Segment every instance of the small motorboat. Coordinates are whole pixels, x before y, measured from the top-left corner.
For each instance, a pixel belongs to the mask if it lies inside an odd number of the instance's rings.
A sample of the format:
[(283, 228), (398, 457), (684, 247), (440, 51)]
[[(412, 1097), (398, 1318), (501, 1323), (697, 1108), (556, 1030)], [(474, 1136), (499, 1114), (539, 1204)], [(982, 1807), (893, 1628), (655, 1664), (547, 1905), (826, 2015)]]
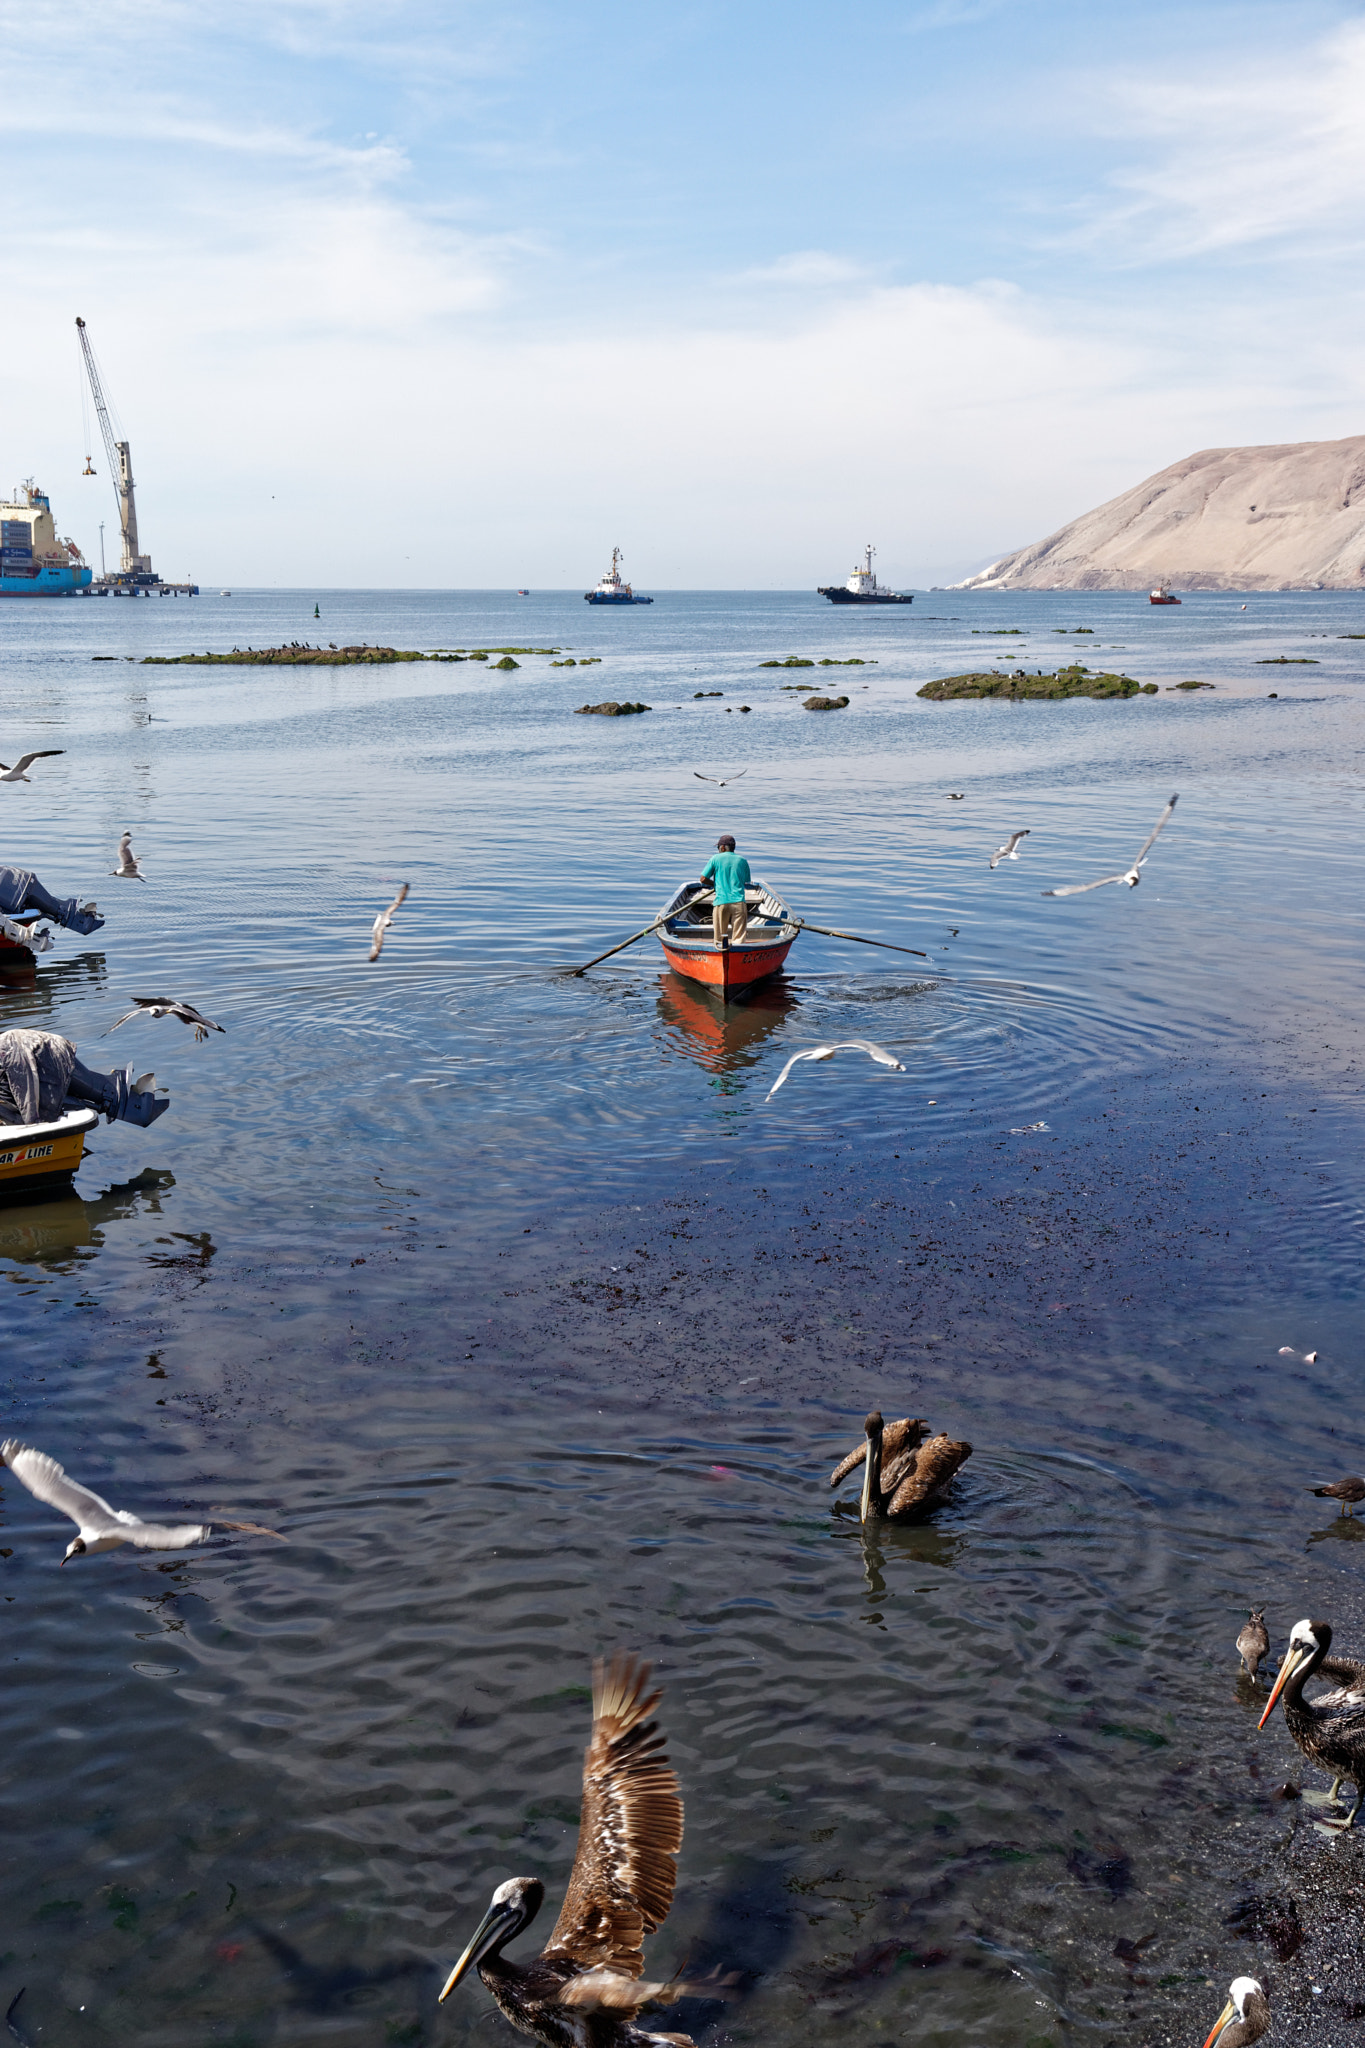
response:
[(1162, 582), (1149, 592), (1149, 602), (1153, 605), (1180, 605), (1183, 601), (1178, 597), (1173, 595), (1168, 585)]
[(90, 1106), (66, 1110), (54, 1120), (32, 1125), (0, 1125), (0, 1204), (12, 1205), (66, 1192), (81, 1162), (86, 1137), (100, 1122), (99, 1112)]
[(713, 934), (711, 889), (697, 881), (685, 883), (659, 915), (661, 945), (669, 965), (676, 973), (714, 989), (726, 1002), (743, 994), (750, 987), (781, 969), (801, 928), (782, 899), (764, 883), (755, 883), (745, 891), (748, 919), (745, 940), (736, 943), (727, 938), (717, 945)]

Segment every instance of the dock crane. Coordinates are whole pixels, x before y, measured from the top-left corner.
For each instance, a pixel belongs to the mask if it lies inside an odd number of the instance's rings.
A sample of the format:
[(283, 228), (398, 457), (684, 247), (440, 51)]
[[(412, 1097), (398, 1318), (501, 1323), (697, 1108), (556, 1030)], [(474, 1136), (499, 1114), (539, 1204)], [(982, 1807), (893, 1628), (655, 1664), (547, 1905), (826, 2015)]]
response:
[[(118, 577), (109, 579), (131, 591), (158, 585), (161, 580), (154, 572), (149, 557), (139, 553), (135, 499), (129, 442), (115, 438), (94, 355), (84, 320), (78, 316), (76, 322), (79, 342), (116, 490), (122, 540), (121, 562)], [(86, 474), (94, 474), (88, 466)]]

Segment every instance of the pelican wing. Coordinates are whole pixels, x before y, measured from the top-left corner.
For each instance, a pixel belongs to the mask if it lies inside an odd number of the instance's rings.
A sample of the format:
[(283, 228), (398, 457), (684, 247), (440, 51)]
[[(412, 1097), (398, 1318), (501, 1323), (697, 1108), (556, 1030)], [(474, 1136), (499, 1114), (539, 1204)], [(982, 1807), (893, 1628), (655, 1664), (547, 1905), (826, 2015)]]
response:
[(71, 1519), (80, 1528), (90, 1528), (105, 1524), (112, 1528), (124, 1523), (127, 1518), (92, 1491), (69, 1478), (60, 1464), (50, 1457), (16, 1440), (7, 1440), (0, 1448), (0, 1458), (35, 1497)]
[(676, 1856), (683, 1836), (683, 1807), (677, 1778), (663, 1753), (664, 1737), (649, 1717), (661, 1694), (647, 1692), (650, 1666), (618, 1652), (607, 1665), (599, 1660), (594, 1669), (594, 1721), (584, 1764), (582, 1809), (578, 1848), (563, 1907), (544, 1952), (546, 1956), (567, 1955), (587, 1969), (606, 1969), (635, 1980), (643, 1971), (642, 1939), (668, 1916), (676, 1881)]
[[(880, 1482), (884, 1491), (898, 1485), (905, 1474), (907, 1458), (930, 1433), (930, 1422), (921, 1418), (902, 1418), (885, 1424), (883, 1432)], [(866, 1439), (862, 1444), (845, 1456), (831, 1475), (830, 1486), (834, 1487), (855, 1470), (865, 1465)]]
[(955, 1473), (973, 1453), (970, 1443), (953, 1441), (941, 1434), (922, 1446), (915, 1457), (912, 1469), (899, 1485), (888, 1503), (888, 1513), (893, 1517), (912, 1513), (942, 1493)]
[(686, 1997), (712, 1998), (725, 1995), (737, 1980), (734, 1974), (715, 1973), (701, 1980), (687, 1981), (678, 1976), (665, 1982), (636, 1979), (606, 1967), (599, 1967), (581, 1973), (569, 1980), (559, 1994), (558, 2003), (569, 2007), (633, 2012), (650, 2003), (669, 2004)]

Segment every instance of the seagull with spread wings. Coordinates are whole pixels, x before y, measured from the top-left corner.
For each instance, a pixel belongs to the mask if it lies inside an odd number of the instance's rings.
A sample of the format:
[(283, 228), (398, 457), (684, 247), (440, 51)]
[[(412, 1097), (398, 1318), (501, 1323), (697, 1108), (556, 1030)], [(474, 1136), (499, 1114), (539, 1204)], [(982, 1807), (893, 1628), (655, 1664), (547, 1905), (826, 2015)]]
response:
[(1135, 888), (1141, 880), (1140, 871), (1155, 841), (1171, 817), (1177, 801), (1177, 795), (1173, 795), (1130, 867), (1121, 873), (1113, 874), (1085, 884), (1065, 886), (1041, 892), (1045, 896), (1062, 897), (1085, 892), (1105, 885), (1123, 883)]
[(127, 1542), (140, 1549), (169, 1550), (196, 1546), (209, 1540), (216, 1528), (279, 1537), (279, 1532), (246, 1522), (222, 1521), (213, 1525), (165, 1525), (150, 1523), (127, 1511), (114, 1509), (97, 1494), (69, 1478), (61, 1465), (44, 1453), (11, 1439), (0, 1445), (0, 1464), (7, 1466), (35, 1498), (56, 1509), (76, 1524), (78, 1533), (66, 1549), (62, 1564), (77, 1556), (107, 1551)]
[(385, 935), (390, 927), (395, 913), (405, 900), (409, 892), (409, 884), (405, 882), (400, 885), (397, 894), (390, 905), (376, 917), (372, 931), (372, 945), (369, 959), (372, 965), (379, 958), (383, 945)]
[(1025, 828), (1010, 834), (1004, 845), (991, 856), (989, 864), (991, 871), (995, 870), (1002, 859), (1020, 860), (1019, 847), (1023, 837), (1029, 836), (1031, 828)]
[(727, 786), (732, 782), (747, 774), (747, 770), (742, 770), (728, 778), (722, 779), (702, 774), (700, 771), (693, 771), (695, 778), (704, 780), (723, 788)]
[(146, 881), (131, 847), (131, 832), (125, 832), (121, 837), (116, 856), (118, 863), (117, 868), (109, 873), (118, 878), (131, 878)]
[(157, 1018), (171, 1016), (194, 1028), (196, 1042), (203, 1042), (211, 1031), (225, 1034), (225, 1028), (207, 1018), (194, 1006), (182, 1000), (163, 998), (132, 998), (135, 1007), (115, 1022), (102, 1036), (110, 1035), (113, 1030), (135, 1017)]
[(591, 2042), (595, 2048), (695, 2047), (688, 2035), (658, 2032), (634, 2022), (642, 2007), (692, 1994), (715, 1997), (724, 1986), (719, 1979), (698, 1983), (644, 1981), (643, 1939), (664, 1921), (672, 1905), (684, 1810), (678, 1780), (664, 1752), (664, 1737), (650, 1717), (662, 1694), (648, 1691), (650, 1666), (621, 1653), (594, 1666), (592, 1735), (584, 1760), (582, 1808), (577, 1851), (561, 1913), (541, 1954), (524, 1962), (508, 1961), (501, 1951), (533, 1921), (544, 1899), (545, 1885), (536, 1877), (514, 1878), (498, 1886), (487, 1911), (439, 1994), (443, 2003), (472, 1965), (512, 2026), (552, 2048)]
[(52, 757), (64, 753), (65, 749), (49, 749), (29, 752), (24, 754), (12, 768), (0, 761), (0, 768), (5, 771), (0, 777), (0, 781), (14, 783), (32, 781), (25, 771), (36, 759)]
[(818, 1046), (801, 1051), (790, 1057), (768, 1095), (768, 1100), (782, 1087), (795, 1065), (804, 1061), (821, 1062), (829, 1059), (839, 1050), (854, 1049), (863, 1051), (880, 1064), (897, 1071), (905, 1071), (903, 1064), (891, 1054), (871, 1041), (853, 1040)]

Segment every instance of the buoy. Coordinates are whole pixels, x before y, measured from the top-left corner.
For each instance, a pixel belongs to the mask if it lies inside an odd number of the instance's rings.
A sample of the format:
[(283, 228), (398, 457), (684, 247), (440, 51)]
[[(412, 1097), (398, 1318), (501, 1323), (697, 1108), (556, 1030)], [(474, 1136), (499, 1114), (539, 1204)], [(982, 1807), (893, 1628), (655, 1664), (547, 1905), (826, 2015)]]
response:
[(315, 602), (315, 612), (314, 614), (315, 618), (320, 618), (320, 611), (318, 606)]

